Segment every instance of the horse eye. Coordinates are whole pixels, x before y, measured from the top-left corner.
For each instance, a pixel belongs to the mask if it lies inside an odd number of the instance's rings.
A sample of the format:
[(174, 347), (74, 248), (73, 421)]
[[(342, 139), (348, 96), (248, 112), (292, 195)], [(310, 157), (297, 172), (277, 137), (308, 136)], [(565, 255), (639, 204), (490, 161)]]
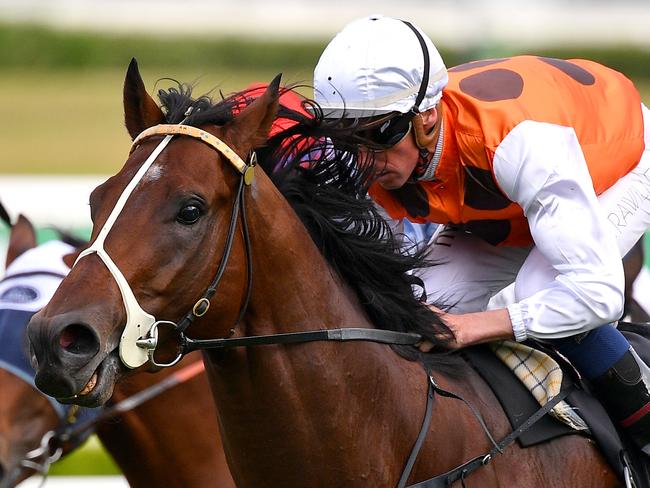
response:
[(203, 214), (202, 210), (197, 206), (193, 204), (188, 204), (182, 208), (179, 212), (177, 216), (177, 221), (182, 224), (189, 225), (196, 223)]

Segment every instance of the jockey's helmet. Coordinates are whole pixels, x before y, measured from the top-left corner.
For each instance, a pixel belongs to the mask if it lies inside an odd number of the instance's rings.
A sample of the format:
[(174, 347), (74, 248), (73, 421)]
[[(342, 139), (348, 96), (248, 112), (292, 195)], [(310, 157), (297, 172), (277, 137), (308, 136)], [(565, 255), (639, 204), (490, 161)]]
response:
[(448, 80), (447, 70), (439, 53), (430, 38), (411, 23), (379, 15), (373, 15), (352, 22), (336, 35), (324, 50), (314, 71), (314, 99), (321, 107), (326, 118), (366, 118), (395, 112), (405, 114), (422, 112), (436, 105)]

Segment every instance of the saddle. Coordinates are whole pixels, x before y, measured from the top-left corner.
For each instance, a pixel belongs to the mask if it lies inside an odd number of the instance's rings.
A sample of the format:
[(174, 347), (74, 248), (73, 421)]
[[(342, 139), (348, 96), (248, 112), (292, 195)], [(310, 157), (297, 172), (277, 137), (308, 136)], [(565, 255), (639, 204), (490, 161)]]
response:
[[(605, 458), (617, 474), (625, 486), (629, 471), (637, 488), (650, 488), (650, 458), (642, 453), (628, 440), (623, 432), (618, 430), (600, 403), (589, 391), (589, 387), (582, 381), (573, 368), (565, 359), (543, 345), (538, 343), (525, 343), (530, 346), (539, 349), (553, 357), (563, 370), (562, 389), (572, 388), (566, 400), (571, 407), (576, 410), (587, 425), (588, 430), (577, 430), (549, 415), (543, 417), (517, 439), (521, 447), (530, 447), (566, 435), (578, 435), (590, 437), (597, 443)], [(489, 385), (499, 400), (514, 430), (527, 420), (541, 406), (529, 390), (494, 353), (489, 346), (482, 345), (465, 349), (462, 354), (468, 362)], [(650, 324), (619, 323), (618, 327), (643, 360), (650, 362)]]

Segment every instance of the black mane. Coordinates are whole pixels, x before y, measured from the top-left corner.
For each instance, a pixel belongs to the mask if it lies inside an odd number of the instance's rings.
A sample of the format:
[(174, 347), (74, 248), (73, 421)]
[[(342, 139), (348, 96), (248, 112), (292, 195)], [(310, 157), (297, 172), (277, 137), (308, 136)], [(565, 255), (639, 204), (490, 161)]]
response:
[[(374, 325), (379, 328), (405, 332), (416, 332), (437, 344), (449, 340), (451, 333), (436, 314), (423, 304), (424, 290), (422, 281), (410, 272), (430, 265), (422, 252), (403, 248), (403, 241), (392, 232), (387, 222), (367, 195), (370, 178), (367, 161), (360, 161), (348, 129), (342, 132), (324, 119), (314, 102), (305, 101), (315, 115), (311, 116), (281, 106), (279, 116), (295, 122), (294, 126), (271, 137), (266, 146), (257, 150), (260, 164), (294, 209), (314, 241), (335, 271), (353, 288)], [(191, 125), (213, 124), (224, 125), (233, 119), (233, 107), (251, 101), (245, 91), (215, 103), (205, 96), (192, 100), (192, 86), (179, 84), (177, 88), (158, 92), (169, 123), (177, 123), (184, 119), (188, 106), (196, 107), (185, 123)], [(409, 359), (427, 360), (432, 354), (423, 355), (414, 347), (396, 347), (399, 353)], [(327, 146), (314, 142), (327, 139)]]

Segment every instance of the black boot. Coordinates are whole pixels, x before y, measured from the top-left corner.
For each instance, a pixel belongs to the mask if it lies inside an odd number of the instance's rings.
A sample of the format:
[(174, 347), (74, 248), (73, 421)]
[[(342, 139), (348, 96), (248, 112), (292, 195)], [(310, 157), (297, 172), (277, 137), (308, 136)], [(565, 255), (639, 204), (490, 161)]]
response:
[(604, 374), (591, 382), (594, 387), (596, 395), (603, 404), (610, 415), (644, 453), (650, 456), (650, 369), (639, 357), (631, 346), (623, 357), (611, 368)]

